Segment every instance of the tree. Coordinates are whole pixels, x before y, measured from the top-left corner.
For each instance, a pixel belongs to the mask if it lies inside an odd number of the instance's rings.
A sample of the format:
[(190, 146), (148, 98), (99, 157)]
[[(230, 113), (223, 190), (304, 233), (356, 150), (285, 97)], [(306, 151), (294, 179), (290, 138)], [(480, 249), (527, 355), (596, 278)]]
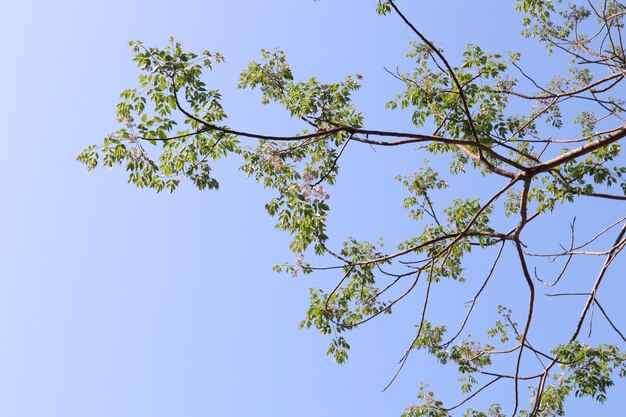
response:
[[(221, 54), (205, 51), (200, 54), (186, 52), (172, 38), (165, 48), (147, 47), (137, 40), (130, 43), (139, 69), (139, 87), (123, 91), (116, 112), (122, 128), (106, 136), (102, 145), (88, 147), (77, 158), (91, 170), (98, 165), (126, 165), (129, 183), (171, 193), (185, 178), (199, 189), (218, 189), (219, 183), (211, 174), (211, 163), (231, 154), (242, 158), (241, 170), (276, 193), (264, 208), (290, 236), (295, 262), (276, 266), (276, 270), (298, 275), (329, 269), (337, 274), (337, 284), (325, 289), (311, 289), (310, 305), (301, 325), (315, 328), (332, 339), (327, 352), (339, 363), (346, 361), (349, 347), (345, 334), (386, 313), (420, 289), (424, 292), (414, 335), (401, 360), (396, 376), (414, 351), (426, 351), (438, 362), (457, 369), (463, 397), (456, 403), (443, 403), (424, 385), (419, 391), (420, 404), (407, 407), (404, 416), (447, 416), (472, 405), (481, 392), (495, 384), (509, 384), (511, 395), (480, 410), (467, 408), (469, 416), (563, 415), (566, 397), (591, 397), (602, 403), (615, 378), (626, 376), (626, 354), (619, 349), (626, 341), (612, 315), (619, 306), (603, 304), (598, 294), (612, 272), (615, 260), (626, 244), (626, 217), (604, 218), (595, 214), (581, 227), (574, 217), (565, 236), (544, 236), (544, 225), (593, 205), (594, 209), (626, 201), (625, 166), (620, 165), (621, 141), (626, 135), (623, 101), (618, 98), (626, 67), (621, 33), (626, 6), (616, 1), (560, 3), (547, 0), (517, 0), (516, 9), (523, 14), (523, 36), (539, 40), (559, 63), (560, 74), (544, 82), (533, 77), (532, 68), (522, 68), (519, 52), (505, 58), (469, 44), (461, 57), (450, 58), (412, 23), (393, 0), (378, 0), (377, 10), (380, 15), (393, 15), (416, 36), (409, 55), (414, 66), (409, 72), (389, 72), (404, 88), (386, 107), (407, 111), (416, 131), (378, 130), (367, 125), (351, 100), (362, 78), (357, 74), (335, 83), (296, 80), (282, 50), (261, 51), (261, 60), (252, 62), (241, 74), (239, 87), (260, 90), (263, 104), (278, 103), (306, 127), (302, 132), (265, 134), (228, 127), (219, 91), (205, 85), (203, 73), (224, 60)], [(382, 243), (347, 238), (339, 248), (331, 246), (332, 231), (327, 230), (330, 194), (351, 143), (405, 151), (419, 145), (415, 156), (430, 154), (433, 162), (419, 162), (412, 173), (397, 177), (407, 191), (403, 204), (419, 233), (406, 235), (393, 251), (384, 251)], [(464, 291), (470, 299), (464, 312), (455, 321), (429, 314), (429, 299), (437, 285), (449, 291)], [(524, 292), (500, 293), (489, 324), (476, 312), (497, 277), (525, 287)], [(556, 304), (568, 335), (550, 327), (549, 307), (563, 299), (574, 301), (578, 314)], [(589, 344), (583, 341), (583, 331), (600, 321), (612, 330), (600, 337), (618, 344)], [(469, 266), (477, 256), (492, 257), (489, 266), (479, 273)], [(448, 189), (451, 182), (467, 176), (477, 186)], [(505, 306), (523, 298), (528, 306), (522, 312)], [(592, 276), (590, 271), (598, 258), (602, 260)], [(305, 262), (305, 256), (320, 259), (314, 264)], [(576, 125), (576, 137), (563, 137), (571, 132)]]

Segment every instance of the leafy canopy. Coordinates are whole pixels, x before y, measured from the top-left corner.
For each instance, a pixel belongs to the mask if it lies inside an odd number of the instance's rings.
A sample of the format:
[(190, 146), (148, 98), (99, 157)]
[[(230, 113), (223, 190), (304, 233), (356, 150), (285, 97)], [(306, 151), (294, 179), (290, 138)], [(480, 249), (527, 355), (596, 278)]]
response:
[[(403, 416), (449, 416), (465, 407), (465, 416), (561, 416), (568, 396), (589, 397), (603, 403), (616, 377), (626, 376), (626, 355), (620, 348), (626, 340), (609, 314), (616, 306), (602, 307), (597, 293), (610, 274), (611, 265), (626, 243), (626, 218), (599, 219), (606, 223), (596, 232), (579, 239), (575, 219), (559, 250), (548, 253), (532, 224), (593, 200), (595, 206), (626, 200), (621, 140), (626, 136), (624, 102), (618, 97), (626, 66), (621, 34), (626, 6), (619, 1), (584, 1), (516, 0), (516, 8), (522, 15), (522, 35), (543, 43), (554, 60), (564, 58), (566, 70), (543, 83), (533, 78), (533, 68), (522, 68), (521, 53), (514, 52), (505, 57), (470, 44), (460, 57), (449, 58), (411, 22), (394, 0), (378, 0), (377, 13), (396, 17), (414, 36), (408, 55), (413, 68), (392, 74), (403, 88), (384, 107), (405, 112), (416, 129), (409, 131), (377, 130), (367, 125), (352, 100), (363, 78), (357, 73), (334, 83), (295, 77), (282, 50), (266, 50), (241, 73), (239, 88), (260, 91), (263, 104), (277, 103), (304, 126), (298, 133), (261, 134), (228, 127), (219, 90), (205, 83), (204, 74), (225, 59), (221, 54), (207, 51), (198, 54), (184, 51), (173, 39), (163, 48), (147, 47), (137, 40), (130, 43), (140, 73), (138, 87), (123, 91), (116, 111), (120, 129), (107, 135), (102, 144), (88, 147), (77, 158), (91, 170), (98, 166), (124, 165), (134, 185), (172, 192), (186, 179), (199, 189), (218, 189), (219, 181), (212, 176), (212, 164), (230, 154), (240, 158), (242, 171), (275, 193), (265, 208), (276, 221), (276, 227), (289, 233), (296, 261), (275, 267), (295, 276), (326, 268), (338, 272), (336, 286), (310, 290), (310, 305), (300, 326), (314, 327), (331, 339), (327, 353), (341, 364), (349, 355), (348, 332), (379, 316), (392, 313), (392, 307), (420, 288), (424, 295), (413, 339), (400, 360), (399, 373), (413, 351), (425, 351), (443, 365), (455, 368), (459, 374), (460, 400), (443, 402), (425, 384), (419, 390), (418, 403), (407, 408)], [(428, 161), (397, 177), (407, 194), (401, 203), (417, 226), (390, 252), (379, 242), (360, 241), (349, 236), (339, 248), (330, 247), (328, 226), (329, 199), (342, 159), (350, 142), (405, 152), (419, 146), (415, 153), (449, 163), (447, 173)], [(516, 280), (527, 289), (511, 296), (528, 301), (524, 312), (498, 305), (489, 327), (475, 321), (474, 310), (485, 290), (497, 279)], [(456, 282), (470, 297), (465, 315), (452, 324), (429, 312), (429, 297), (437, 285), (447, 281)], [(581, 313), (563, 317), (562, 325), (570, 329), (569, 337), (539, 340), (534, 328), (544, 323), (543, 306), (563, 297), (576, 298)], [(580, 340), (584, 325), (590, 328), (594, 320), (607, 322), (617, 344), (598, 343), (593, 346)], [(484, 389), (503, 383), (511, 393), (480, 411), (473, 406)], [(480, 189), (448, 189), (451, 177), (477, 174), (485, 179)], [(464, 276), (469, 255), (494, 258), (483, 273)], [(570, 267), (575, 261), (602, 258), (597, 274), (579, 273)], [(503, 272), (498, 268), (504, 256), (513, 259)], [(558, 269), (552, 281), (544, 278), (556, 265)], [(319, 266), (304, 262), (305, 257), (319, 260)], [(544, 327), (541, 339), (553, 333)], [(465, 337), (468, 328), (481, 330)]]

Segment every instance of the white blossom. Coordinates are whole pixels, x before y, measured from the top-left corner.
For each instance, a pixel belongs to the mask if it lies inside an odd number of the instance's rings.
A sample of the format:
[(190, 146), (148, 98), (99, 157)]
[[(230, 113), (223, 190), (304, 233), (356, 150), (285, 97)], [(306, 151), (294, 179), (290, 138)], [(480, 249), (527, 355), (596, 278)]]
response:
[(305, 170), (300, 174), (300, 178), (306, 183), (310, 183), (316, 180), (318, 174), (316, 170)]
[(130, 155), (133, 160), (138, 161), (144, 158), (144, 153), (140, 148), (134, 147), (130, 149)]
[(311, 182), (315, 181), (318, 177), (317, 171), (313, 170), (305, 170), (300, 174), (300, 178), (304, 181), (299, 184), (299, 189), (300, 193), (306, 201), (308, 201), (313, 198), (316, 198), (322, 200), (326, 200), (330, 198), (329, 194), (323, 189), (322, 185), (319, 184), (311, 185)]
[(257, 148), (256, 153), (262, 161), (267, 163), (277, 170), (281, 168), (283, 164), (283, 162), (279, 155), (276, 152), (269, 143), (265, 142)]

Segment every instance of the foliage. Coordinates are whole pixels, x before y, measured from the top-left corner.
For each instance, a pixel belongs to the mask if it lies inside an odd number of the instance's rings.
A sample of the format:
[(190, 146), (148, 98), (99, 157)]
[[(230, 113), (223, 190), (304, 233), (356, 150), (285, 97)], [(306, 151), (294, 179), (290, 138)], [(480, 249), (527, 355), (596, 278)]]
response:
[[(530, 226), (589, 199), (599, 204), (626, 200), (626, 166), (621, 166), (621, 141), (626, 135), (623, 101), (615, 97), (625, 76), (626, 64), (621, 35), (626, 5), (616, 1), (562, 3), (548, 0), (517, 0), (516, 8), (523, 16), (523, 35), (543, 43), (551, 54), (567, 58), (567, 70), (542, 83), (521, 67), (521, 54), (516, 52), (504, 57), (469, 44), (456, 66), (415, 27), (393, 0), (378, 0), (377, 13), (397, 16), (416, 36), (408, 55), (413, 68), (392, 74), (404, 87), (385, 107), (405, 111), (415, 127), (423, 133), (366, 129), (363, 117), (351, 101), (363, 78), (357, 73), (332, 84), (313, 78), (297, 81), (282, 50), (261, 50), (261, 57), (241, 73), (239, 88), (260, 91), (263, 104), (277, 103), (306, 127), (298, 134), (277, 136), (241, 131), (226, 125), (220, 92), (204, 83), (204, 73), (224, 60), (221, 54), (205, 51), (199, 54), (186, 52), (172, 39), (164, 49), (148, 47), (137, 41), (129, 43), (140, 71), (139, 87), (123, 91), (117, 112), (120, 129), (107, 135), (102, 145), (87, 147), (77, 158), (91, 170), (98, 166), (125, 165), (131, 184), (172, 192), (186, 178), (199, 189), (218, 189), (219, 181), (211, 175), (211, 164), (229, 154), (241, 157), (241, 171), (275, 192), (265, 207), (280, 229), (290, 233), (295, 262), (274, 268), (295, 275), (328, 268), (341, 272), (333, 289), (311, 289), (309, 307), (301, 324), (332, 337), (328, 352), (339, 364), (348, 358), (347, 333), (383, 314), (392, 314), (392, 307), (423, 286), (425, 296), (413, 341), (402, 358), (398, 373), (414, 350), (427, 352), (443, 365), (457, 368), (462, 398), (455, 404), (445, 404), (423, 385), (418, 393), (420, 404), (409, 406), (402, 416), (445, 416), (470, 403), (488, 386), (512, 381), (512, 395), (482, 411), (467, 407), (465, 416), (564, 416), (567, 397), (590, 397), (602, 403), (615, 378), (626, 376), (626, 355), (618, 345), (599, 344), (594, 347), (580, 341), (582, 328), (593, 323), (596, 308), (622, 345), (626, 340), (598, 300), (598, 292), (615, 258), (626, 245), (626, 218), (612, 220), (585, 241), (576, 238), (572, 220), (570, 242), (556, 252), (546, 253)], [(350, 142), (378, 147), (405, 148), (419, 143), (418, 152), (449, 162), (448, 174), (428, 163), (398, 178), (408, 193), (402, 204), (420, 231), (398, 243), (396, 251), (385, 251), (382, 242), (360, 241), (349, 236), (339, 250), (329, 247), (328, 217), (330, 192), (339, 172), (340, 160)], [(499, 305), (493, 325), (477, 336), (460, 336), (471, 324), (475, 305), (489, 285), (504, 253), (516, 259), (517, 268), (508, 267), (506, 276), (526, 286), (527, 311), (520, 313)], [(437, 283), (452, 281), (464, 286), (467, 257), (496, 255), (482, 278), (472, 275), (468, 281), (478, 283), (461, 324), (434, 323), (428, 312), (428, 298)], [(551, 341), (551, 352), (530, 342), (533, 327), (542, 320), (537, 308), (540, 294), (583, 299), (581, 315), (573, 318), (569, 338)], [(604, 257), (596, 277), (579, 276), (578, 282), (588, 282), (586, 292), (545, 293), (542, 288), (551, 288), (577, 274), (570, 268), (573, 258)], [(447, 204), (442, 194), (452, 177), (478, 174), (485, 180), (480, 190), (454, 190), (455, 198)], [(537, 271), (547, 261), (561, 264), (555, 280), (548, 283)], [(332, 267), (318, 267), (304, 262), (304, 256), (335, 262)], [(581, 131), (575, 138), (553, 139), (572, 125)], [(521, 399), (529, 383), (531, 399), (526, 405)]]

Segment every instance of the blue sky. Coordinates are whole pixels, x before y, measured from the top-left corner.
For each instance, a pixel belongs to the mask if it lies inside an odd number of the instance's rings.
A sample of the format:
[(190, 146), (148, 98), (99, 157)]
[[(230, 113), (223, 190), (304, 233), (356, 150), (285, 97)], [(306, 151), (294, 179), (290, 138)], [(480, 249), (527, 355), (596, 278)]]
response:
[[(0, 117), (3, 123), (0, 188), (4, 196), (0, 213), (0, 415), (10, 417), (299, 416), (395, 416), (414, 400), (421, 379), (443, 384), (439, 370), (424, 360), (412, 360), (393, 388), (380, 393), (411, 338), (416, 315), (412, 304), (399, 308), (397, 320), (389, 316), (355, 333), (350, 340), (354, 348), (348, 364), (337, 366), (324, 354), (328, 340), (310, 331), (297, 331), (297, 325), (306, 310), (309, 286), (332, 286), (334, 277), (329, 275), (295, 278), (271, 272), (271, 266), (294, 257), (288, 251), (288, 237), (276, 231), (262, 207), (271, 195), (237, 171), (236, 160), (226, 160), (215, 167), (222, 190), (200, 193), (186, 186), (172, 195), (158, 195), (126, 185), (123, 170), (100, 169), (90, 174), (74, 161), (78, 152), (118, 127), (113, 114), (120, 90), (135, 84), (136, 70), (126, 43), (137, 38), (149, 45), (164, 45), (171, 34), (188, 50), (221, 50), (227, 61), (210, 74), (210, 82), (222, 89), (230, 126), (287, 134), (295, 125), (273, 106), (261, 108), (257, 94), (235, 89), (239, 72), (264, 48), (283, 47), (297, 77), (317, 76), (330, 82), (356, 72), (365, 74), (364, 87), (356, 99), (371, 128), (409, 128), (405, 114), (382, 111), (383, 105), (400, 89), (383, 69), (402, 64), (410, 34), (393, 15), (382, 19), (374, 14), (375, 0), (178, 1), (112, 1), (104, 2), (64, 1), (26, 1), (3, 4), (0, 15), (0, 35), (4, 42), (0, 79), (3, 83)], [(331, 222), (340, 232), (359, 233), (359, 238), (392, 237), (407, 225), (393, 177), (401, 173), (390, 152), (356, 148), (332, 198), (338, 209)], [(512, 12), (513, 2), (485, 0), (435, 2), (407, 8), (422, 30), (454, 56), (467, 42), (480, 43), (500, 52), (529, 46), (517, 36), (519, 17)], [(540, 63), (543, 51), (532, 49), (527, 62)], [(612, 400), (607, 411), (616, 410), (620, 400)], [(372, 196), (373, 185), (383, 191)]]

